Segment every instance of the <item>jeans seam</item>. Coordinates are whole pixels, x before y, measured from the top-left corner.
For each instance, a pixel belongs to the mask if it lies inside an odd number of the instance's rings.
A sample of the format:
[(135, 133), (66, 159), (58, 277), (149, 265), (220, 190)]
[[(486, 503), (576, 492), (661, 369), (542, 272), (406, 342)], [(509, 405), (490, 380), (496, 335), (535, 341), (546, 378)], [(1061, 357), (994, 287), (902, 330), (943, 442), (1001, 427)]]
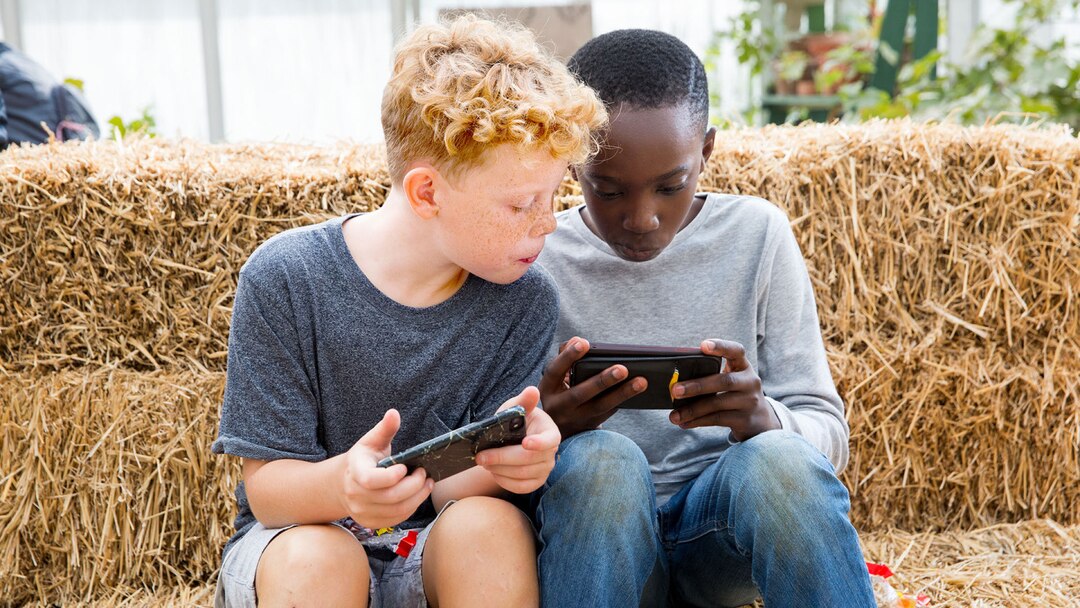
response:
[(714, 526), (700, 527), (694, 531), (694, 533), (678, 539), (672, 544), (675, 545), (692, 542), (697, 540), (713, 532), (726, 534), (730, 539), (737, 552), (744, 558), (750, 558), (750, 553), (740, 546), (731, 526), (725, 525), (712, 525)]

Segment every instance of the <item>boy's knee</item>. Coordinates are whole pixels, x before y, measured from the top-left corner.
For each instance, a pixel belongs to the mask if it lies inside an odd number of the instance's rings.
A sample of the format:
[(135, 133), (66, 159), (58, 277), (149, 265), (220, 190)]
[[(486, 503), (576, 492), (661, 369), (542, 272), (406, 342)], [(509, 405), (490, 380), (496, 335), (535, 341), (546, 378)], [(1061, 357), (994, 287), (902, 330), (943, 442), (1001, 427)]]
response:
[(498, 530), (496, 537), (510, 535), (532, 536), (532, 529), (526, 516), (513, 504), (499, 498), (480, 496), (474, 496), (459, 500), (445, 509), (439, 517), (433, 535), (437, 529), (450, 530), (463, 538), (482, 539), (491, 536), (491, 530)]
[(302, 587), (311, 584), (317, 584), (326, 575), (339, 575), (363, 582), (362, 588), (366, 593), (368, 576), (368, 563), (364, 549), (351, 534), (335, 526), (327, 525), (301, 525), (282, 532), (271, 541), (262, 554), (257, 567), (256, 582), (261, 592), (270, 587)]
[(748, 490), (740, 496), (758, 503), (751, 508), (772, 510), (820, 512), (832, 497), (842, 493), (844, 500), (837, 504), (846, 508), (846, 492), (826, 457), (799, 435), (785, 431), (770, 431), (756, 436), (731, 448), (732, 461), (728, 462), (725, 468), (738, 477), (736, 484)]
[(556, 465), (549, 480), (549, 485), (580, 485), (592, 492), (603, 488), (624, 488), (631, 491), (652, 488), (651, 474), (648, 463), (642, 451), (632, 440), (621, 434), (602, 430), (594, 430), (575, 435), (563, 441), (558, 453)]

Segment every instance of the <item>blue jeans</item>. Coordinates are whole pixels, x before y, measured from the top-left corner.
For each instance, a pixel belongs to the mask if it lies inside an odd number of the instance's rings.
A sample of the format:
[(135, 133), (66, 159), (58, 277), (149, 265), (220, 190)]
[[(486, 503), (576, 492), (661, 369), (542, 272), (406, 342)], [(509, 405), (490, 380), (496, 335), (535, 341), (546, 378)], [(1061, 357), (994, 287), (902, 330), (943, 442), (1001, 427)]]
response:
[(538, 561), (543, 606), (554, 608), (581, 606), (741, 606), (762, 595), (768, 608), (787, 606), (818, 607), (876, 607), (856, 533), (848, 519), (849, 495), (826, 458), (799, 436), (785, 431), (770, 431), (728, 448), (696, 478), (689, 481), (659, 510), (649, 468), (641, 450), (627, 437), (599, 429), (570, 437), (561, 444), (556, 465), (544, 487), (530, 496), (540, 543)]

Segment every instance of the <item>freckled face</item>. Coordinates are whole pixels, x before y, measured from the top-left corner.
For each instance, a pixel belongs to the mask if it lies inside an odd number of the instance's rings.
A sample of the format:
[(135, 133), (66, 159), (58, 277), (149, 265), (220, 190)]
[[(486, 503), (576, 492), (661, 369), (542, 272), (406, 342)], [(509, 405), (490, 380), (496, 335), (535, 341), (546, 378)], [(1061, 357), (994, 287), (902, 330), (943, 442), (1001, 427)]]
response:
[(590, 229), (611, 246), (617, 256), (630, 261), (646, 261), (654, 258), (671, 243), (678, 231), (691, 222), (700, 210), (703, 201), (695, 197), (697, 181), (712, 150), (714, 130), (703, 133), (700, 123), (685, 107), (673, 106), (654, 109), (620, 109), (615, 112), (605, 136), (603, 150), (594, 161), (576, 172), (586, 203), (583, 219)]
[(547, 235), (554, 231), (553, 198), (566, 172), (567, 161), (553, 158), (547, 150), (523, 150), (505, 143), (489, 151), (484, 162), (479, 166), (463, 170), (461, 174), (448, 179), (440, 176), (436, 185), (436, 201), (439, 207), (437, 237), (440, 248), (450, 261), (470, 273), (495, 283), (508, 284), (520, 278), (540, 253)]

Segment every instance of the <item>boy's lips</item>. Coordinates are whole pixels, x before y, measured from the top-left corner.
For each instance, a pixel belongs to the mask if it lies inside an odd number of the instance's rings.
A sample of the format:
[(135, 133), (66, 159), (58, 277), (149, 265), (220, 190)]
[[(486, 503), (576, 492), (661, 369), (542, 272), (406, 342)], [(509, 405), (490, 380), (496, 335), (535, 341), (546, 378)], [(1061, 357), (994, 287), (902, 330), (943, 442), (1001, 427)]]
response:
[(519, 261), (526, 264), (530, 264), (534, 262), (537, 258), (539, 254), (535, 254), (529, 257), (519, 259)]
[(655, 258), (663, 248), (654, 248), (650, 249), (629, 247), (625, 245), (614, 245), (613, 248), (620, 257), (632, 261), (646, 261)]

